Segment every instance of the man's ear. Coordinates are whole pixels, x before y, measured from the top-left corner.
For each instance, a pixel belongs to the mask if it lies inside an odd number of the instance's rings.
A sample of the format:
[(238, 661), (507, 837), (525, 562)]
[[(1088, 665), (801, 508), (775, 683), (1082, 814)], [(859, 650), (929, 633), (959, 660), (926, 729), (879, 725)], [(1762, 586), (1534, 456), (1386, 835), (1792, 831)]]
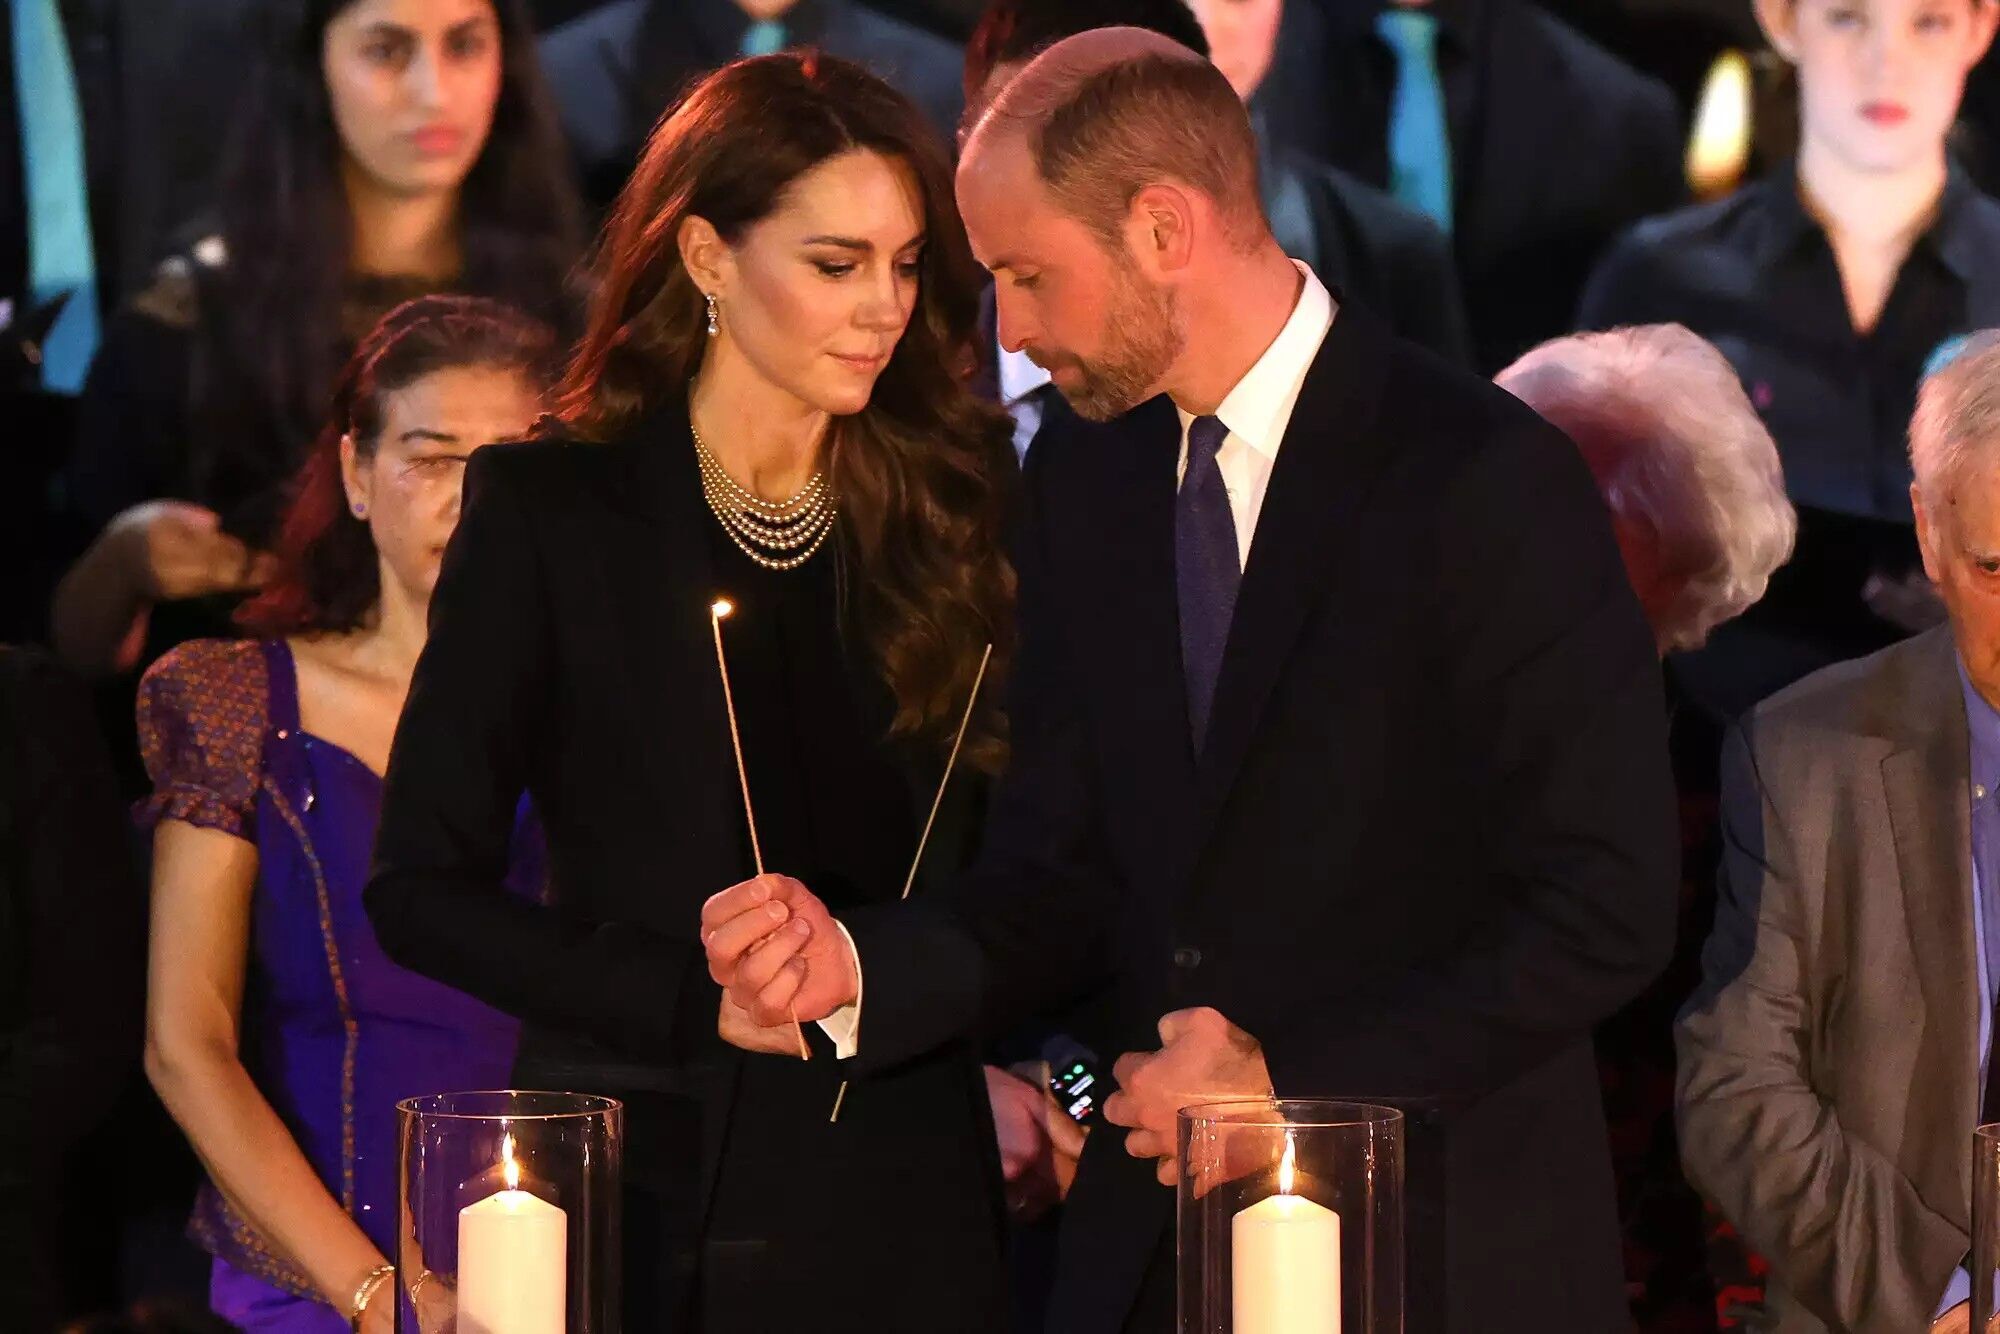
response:
[(1198, 216), (1194, 199), (1188, 190), (1174, 183), (1160, 183), (1142, 188), (1129, 204), (1126, 223), (1127, 241), (1148, 276), (1157, 279), (1184, 269), (1192, 259)]
[(1941, 584), (1940, 571), (1942, 562), (1940, 544), (1942, 535), (1938, 530), (1939, 516), (1934, 516), (1927, 510), (1922, 492), (1918, 484), (1912, 483), (1910, 493), (1920, 551), (1925, 572), (1933, 584)]

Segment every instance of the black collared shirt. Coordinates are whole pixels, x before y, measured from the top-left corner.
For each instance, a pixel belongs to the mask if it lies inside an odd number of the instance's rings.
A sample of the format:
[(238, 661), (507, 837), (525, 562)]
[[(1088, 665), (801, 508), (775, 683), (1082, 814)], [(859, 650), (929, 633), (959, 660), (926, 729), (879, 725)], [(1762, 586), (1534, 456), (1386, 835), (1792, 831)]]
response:
[(1712, 341), (1734, 365), (1778, 445), (1791, 495), (1800, 506), (1853, 518), (1910, 524), (1907, 427), (1924, 367), (1943, 345), (1971, 331), (2000, 324), (2000, 204), (1978, 192), (1956, 168), (1949, 176), (1933, 223), (1906, 258), (1874, 330), (1864, 334), (1853, 328), (1834, 254), (1822, 229), (1801, 204), (1795, 170), (1787, 168), (1745, 188), (1729, 199), (1646, 221), (1623, 238), (1592, 277), (1581, 303), (1579, 325), (1590, 328), (1677, 321)]
[(1578, 313), (1581, 328), (1677, 321), (1712, 341), (1732, 363), (1776, 442), (1800, 521), (1795, 551), (1758, 605), (1714, 634), (1708, 647), (1687, 661), (1690, 682), (1720, 711), (1729, 715), (1821, 665), (1872, 651), (1905, 636), (1913, 625), (1882, 620), (1871, 608), (1868, 588), (1877, 578), (1915, 579), (1919, 561), (1908, 494), (1907, 425), (1925, 366), (1942, 348), (1969, 331), (2000, 324), (2000, 206), (1953, 169), (1933, 222), (1905, 260), (1875, 327), (1864, 335), (1853, 328), (1835, 259), (1825, 234), (1801, 204), (1795, 170), (1788, 166), (1720, 202), (1648, 220), (1622, 239), (1592, 276)]

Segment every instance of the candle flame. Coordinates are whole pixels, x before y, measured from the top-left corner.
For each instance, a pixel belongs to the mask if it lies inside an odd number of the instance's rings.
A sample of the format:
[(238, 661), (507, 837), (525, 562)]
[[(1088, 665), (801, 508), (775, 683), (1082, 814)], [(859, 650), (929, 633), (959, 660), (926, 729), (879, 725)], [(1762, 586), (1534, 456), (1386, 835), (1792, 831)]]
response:
[(1285, 1145), (1279, 1168), (1278, 1179), (1278, 1189), (1281, 1194), (1290, 1195), (1294, 1193), (1296, 1172), (1296, 1144), (1292, 1133), (1287, 1131), (1285, 1141)]
[(520, 1171), (514, 1156), (514, 1142), (511, 1133), (503, 1136), (502, 1154), (503, 1160), (503, 1176), (507, 1190), (519, 1189)]
[(717, 619), (725, 618), (734, 611), (733, 603), (725, 598), (718, 598), (712, 603), (711, 608), (712, 615)]

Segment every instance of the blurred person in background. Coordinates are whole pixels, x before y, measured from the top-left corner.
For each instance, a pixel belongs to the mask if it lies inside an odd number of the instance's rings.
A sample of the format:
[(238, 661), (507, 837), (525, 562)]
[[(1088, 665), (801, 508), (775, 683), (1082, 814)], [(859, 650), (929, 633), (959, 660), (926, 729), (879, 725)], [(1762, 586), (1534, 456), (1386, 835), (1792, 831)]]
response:
[(1662, 654), (1681, 843), (1678, 923), (1673, 958), (1660, 978), (1597, 1029), (1596, 1044), (1610, 1130), (1628, 1288), (1634, 1317), (1641, 1330), (1683, 1332), (1715, 1328), (1719, 1275), (1735, 1280), (1748, 1261), (1710, 1216), (1682, 1173), (1673, 1120), (1672, 1020), (1699, 979), (1699, 951), (1715, 915), (1715, 869), (1720, 858), (1716, 787), (1723, 724), (1687, 697), (1670, 653), (1699, 647), (1714, 629), (1753, 606), (1792, 549), (1797, 519), (1785, 494), (1775, 446), (1728, 363), (1715, 348), (1680, 326), (1650, 326), (1567, 337), (1536, 347), (1495, 380), (1565, 432), (1580, 449), (1604, 497), (1627, 574)]
[[(391, 739), (425, 635), (427, 606), (457, 515), (465, 462), (490, 441), (523, 436), (543, 409), (554, 350), (549, 330), (510, 308), (472, 297), (430, 296), (397, 308), (361, 344), (335, 392), (331, 414), (304, 468), (281, 534), (272, 581), (239, 617), (256, 639), (188, 642), (157, 662), (140, 687), (140, 731), (156, 791), (141, 811), (153, 833), (151, 961), (145, 1062), (151, 1080), (208, 1171), (189, 1230), (213, 1257), (210, 1296), (214, 1311), (252, 1334), (337, 1334), (351, 1322), (369, 1334), (388, 1332), (398, 1294), (388, 1258), (397, 1255), (396, 1101), (442, 1090), (504, 1086), (515, 1055), (516, 1023), (472, 999), (393, 965), (380, 950), (361, 903)], [(541, 891), (540, 843), (523, 805), (514, 818), (509, 893), (531, 898)]]
[(1593, 263), (1627, 225), (1684, 200), (1681, 113), (1670, 92), (1528, 0), (1294, 0), (1283, 9), (1274, 56), (1251, 104), (1269, 138), (1340, 167), (1427, 214), (1452, 238), (1479, 370), (1492, 374), (1535, 344), (1570, 331), (1577, 299)]
[(929, 31), (858, 0), (612, 0), (548, 32), (543, 39), (543, 54), (573, 153), (582, 168), (587, 196), (594, 207), (607, 209), (625, 184), (653, 127), (703, 75), (732, 60), (797, 47), (814, 47), (864, 66), (915, 102), (940, 136), (950, 137), (961, 113), (957, 52), (951, 43)]
[(233, 81), (188, 79), (193, 59), (238, 64), (248, 44), (243, 33), (255, 0), (17, 0), (0, 8), (0, 418), (8, 422), (9, 446), (0, 457), (0, 561), (11, 573), (0, 589), (0, 642), (42, 639), (61, 544), (51, 512), (50, 485), (73, 441), (75, 398), (100, 339), (104, 317), (146, 281), (177, 229), (212, 202), (214, 144), (224, 136), (239, 91)]
[(216, 230), (161, 266), (153, 282), (111, 321), (80, 405), (80, 436), (66, 476), (67, 501), (89, 546), (60, 582), (52, 610), (53, 645), (68, 662), (91, 673), (128, 673), (192, 634), (226, 632), (228, 609), (269, 575), (268, 549), (289, 482), (322, 417), (336, 376), (356, 340), (396, 303), (429, 291), (462, 291), (503, 298), (542, 319), (561, 320), (566, 312), (565, 278), (578, 250), (577, 209), (555, 123), (542, 92), (532, 37), (515, 0), (296, 0), (271, 16), (275, 30), (222, 187)]
[(1758, 0), (1757, 13), (1774, 48), (1796, 68), (1801, 131), (1797, 158), (1724, 200), (1645, 221), (1621, 240), (1592, 277), (1577, 318), (1586, 329), (1672, 320), (1707, 338), (1730, 360), (1777, 443), (1789, 494), (1801, 513), (1797, 553), (1760, 604), (1683, 665), (1685, 682), (1717, 710), (1732, 715), (1819, 666), (1882, 647), (1942, 619), (1942, 611), (1919, 567), (1904, 436), (1922, 375), (1962, 335), (2000, 321), (2000, 204), (1977, 191), (1946, 149), (1967, 73), (1989, 49), (2000, 14), (1996, 0)]

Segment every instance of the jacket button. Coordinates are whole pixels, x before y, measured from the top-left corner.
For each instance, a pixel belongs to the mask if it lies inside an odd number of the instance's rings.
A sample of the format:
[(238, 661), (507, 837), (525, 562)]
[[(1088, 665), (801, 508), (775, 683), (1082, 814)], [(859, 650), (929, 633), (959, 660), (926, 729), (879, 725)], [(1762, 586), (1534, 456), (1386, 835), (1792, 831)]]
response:
[(1199, 967), (1202, 961), (1202, 955), (1199, 949), (1188, 947), (1181, 947), (1174, 950), (1172, 958), (1174, 965), (1178, 968), (1191, 971)]

